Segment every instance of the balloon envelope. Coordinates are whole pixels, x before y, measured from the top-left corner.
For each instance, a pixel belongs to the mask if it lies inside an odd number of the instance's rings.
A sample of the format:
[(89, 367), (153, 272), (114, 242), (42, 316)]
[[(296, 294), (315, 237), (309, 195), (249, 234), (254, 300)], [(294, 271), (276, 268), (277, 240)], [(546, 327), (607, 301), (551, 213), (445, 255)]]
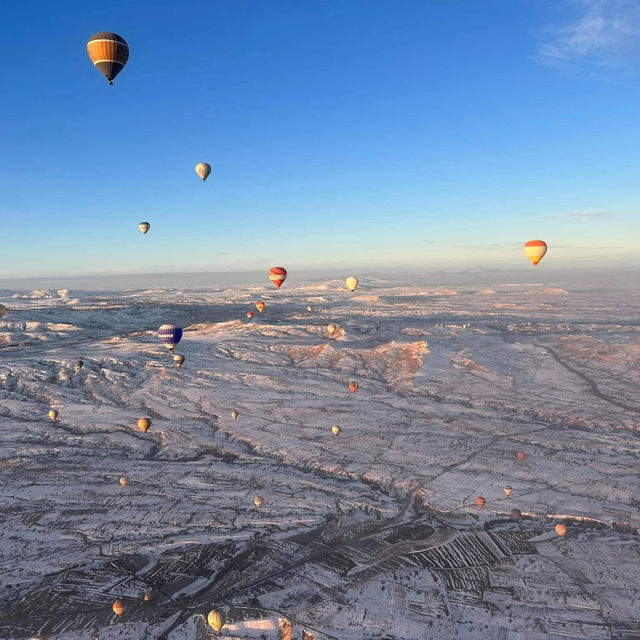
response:
[(225, 623), (225, 619), (222, 612), (218, 610), (211, 610), (208, 615), (207, 620), (209, 626), (213, 628), (218, 634)]
[(481, 509), (485, 506), (486, 502), (485, 498), (481, 496), (478, 496), (475, 501), (477, 506)]
[(254, 505), (258, 508), (262, 507), (263, 501), (262, 497), (258, 496), (257, 495), (254, 499)]
[(512, 488), (509, 484), (504, 487), (504, 491), (507, 496), (510, 496), (512, 492)]
[(7, 310), (7, 309), (4, 305), (0, 304), (0, 319), (4, 316)]
[(150, 228), (150, 224), (147, 222), (140, 222), (138, 226), (139, 226), (140, 231), (144, 234), (146, 234)]
[(83, 366), (83, 361), (81, 360), (77, 360), (75, 364), (75, 368), (76, 370), (80, 370)]
[(112, 608), (115, 614), (119, 616), (122, 616), (126, 608), (124, 604), (124, 603), (119, 600), (117, 600), (113, 603)]
[(337, 328), (335, 324), (329, 324), (327, 328), (328, 333), (331, 335), (335, 332)]
[(357, 390), (359, 386), (357, 381), (350, 381), (349, 384), (349, 389), (353, 392), (355, 393)]
[(232, 418), (235, 420), (236, 420), (239, 414), (238, 413), (236, 410), (233, 410), (231, 413)]
[(247, 315), (246, 313), (248, 319), (252, 319), (254, 314), (252, 313), (254, 312), (249, 311), (248, 313), (247, 311)]
[(178, 344), (182, 337), (183, 329), (173, 324), (164, 324), (158, 330), (158, 337), (169, 350), (173, 350), (176, 344)]
[(348, 289), (352, 292), (356, 290), (359, 284), (359, 282), (358, 278), (354, 276), (351, 276), (346, 279), (346, 285)]
[(125, 477), (121, 477), (119, 481), (120, 483), (123, 487), (127, 485), (127, 479)]
[(522, 461), (523, 460), (525, 459), (525, 453), (520, 451), (517, 454), (518, 459)]
[(204, 182), (211, 173), (211, 166), (207, 163), (201, 162), (196, 165), (195, 170), (198, 175)]
[(264, 302), (262, 301), (258, 301), (255, 305), (257, 309), (261, 314), (266, 306)]
[(280, 288), (286, 279), (287, 275), (287, 271), (282, 267), (272, 267), (269, 272), (269, 278), (278, 289)]
[(307, 309), (308, 312), (312, 312), (312, 306), (308, 306)]
[(341, 430), (342, 429), (338, 426), (336, 425), (332, 427), (332, 431), (335, 436), (337, 436), (340, 434)]
[(59, 414), (57, 410), (53, 409), (51, 410), (50, 410), (48, 414), (51, 420), (56, 420)]
[(142, 418), (138, 420), (138, 426), (143, 432), (147, 432), (151, 425), (151, 420), (148, 418)]
[(90, 58), (93, 63), (106, 78), (109, 84), (112, 85), (114, 79), (124, 67), (128, 60), (129, 56), (129, 47), (126, 41), (120, 36), (112, 32), (98, 32), (91, 37), (87, 44), (87, 51)]
[(184, 356), (180, 354), (174, 354), (173, 359), (178, 368), (181, 368), (185, 360)]
[(517, 521), (519, 521), (522, 515), (520, 510), (516, 508), (514, 508), (513, 510), (512, 508), (510, 515), (512, 520)]
[(541, 240), (532, 240), (525, 243), (524, 248), (524, 252), (527, 258), (532, 262), (534, 266), (537, 266), (541, 259), (543, 258), (547, 251), (547, 246), (545, 242)]
[(555, 529), (556, 533), (560, 536), (564, 536), (565, 535), (567, 530), (565, 525), (564, 525), (560, 523), (555, 525)]

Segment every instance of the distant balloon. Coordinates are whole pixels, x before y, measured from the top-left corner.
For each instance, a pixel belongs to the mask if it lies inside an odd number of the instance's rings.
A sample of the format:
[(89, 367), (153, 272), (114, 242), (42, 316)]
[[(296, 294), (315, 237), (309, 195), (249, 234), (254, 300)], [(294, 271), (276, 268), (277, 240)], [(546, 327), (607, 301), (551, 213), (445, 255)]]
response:
[(117, 600), (113, 603), (112, 608), (114, 612), (114, 613), (120, 617), (124, 614), (126, 608), (123, 602), (119, 600)]
[(337, 436), (340, 434), (341, 430), (340, 426), (336, 425), (332, 427), (332, 431), (335, 436)]
[(152, 598), (150, 593), (145, 593), (143, 597), (143, 601), (146, 602), (150, 602)]
[(563, 536), (566, 534), (567, 530), (566, 526), (560, 523), (555, 525), (555, 530), (558, 535), (559, 536)]
[(359, 386), (358, 382), (356, 381), (350, 381), (349, 384), (349, 389), (354, 393), (358, 390)]
[(120, 36), (112, 32), (98, 32), (91, 37), (87, 44), (87, 51), (91, 60), (98, 69), (106, 78), (110, 86), (113, 85), (113, 80), (125, 66), (129, 57), (129, 47), (126, 41)]
[(313, 309), (312, 306), (307, 306), (307, 310), (308, 312), (312, 312)]
[(165, 346), (172, 352), (175, 347), (175, 345), (179, 343), (182, 337), (183, 329), (173, 324), (163, 324), (158, 330), (158, 336)]
[(257, 495), (254, 499), (254, 505), (258, 508), (262, 507), (263, 501), (262, 497), (258, 496)]
[(517, 454), (518, 460), (522, 460), (521, 461), (525, 459), (525, 453), (521, 451), (517, 452)]
[(4, 316), (7, 310), (7, 309), (4, 305), (0, 304), (0, 319)]
[(75, 368), (78, 372), (81, 368), (82, 370), (83, 364), (84, 364), (82, 360), (78, 360), (75, 364)]
[(541, 240), (533, 240), (527, 242), (524, 246), (524, 252), (527, 258), (532, 262), (534, 266), (537, 266), (541, 259), (543, 258), (547, 251), (547, 246), (545, 242)]
[(330, 324), (327, 326), (327, 330), (330, 335), (331, 335), (336, 331), (337, 327), (335, 324)]
[(138, 420), (138, 426), (142, 432), (147, 432), (151, 425), (151, 420), (148, 418), (142, 418)]
[(207, 163), (201, 162), (196, 165), (195, 170), (197, 174), (204, 182), (211, 173), (211, 166)]
[(517, 521), (519, 521), (522, 515), (521, 511), (519, 509), (515, 508), (513, 510), (512, 508), (510, 515), (512, 520)]
[(282, 267), (272, 267), (269, 272), (269, 278), (278, 289), (280, 288), (286, 279), (287, 275), (287, 271)]
[(239, 414), (238, 413), (236, 410), (233, 410), (231, 413), (231, 417), (235, 420), (236, 420)]
[(50, 419), (54, 421), (58, 418), (59, 414), (59, 413), (57, 410), (53, 409), (49, 411), (48, 415)]
[(352, 292), (353, 292), (357, 289), (359, 284), (359, 280), (356, 276), (351, 276), (346, 279), (346, 285), (348, 289)]
[(119, 481), (120, 483), (123, 487), (127, 485), (128, 483), (126, 478), (125, 477), (121, 477)]
[(254, 314), (252, 313), (254, 312), (249, 311), (248, 313), (247, 311), (247, 315), (246, 313), (248, 319), (252, 319)]
[(150, 223), (146, 222), (140, 222), (138, 226), (139, 226), (140, 231), (144, 234), (145, 234), (149, 231), (150, 227)]
[(512, 488), (510, 485), (506, 485), (504, 488), (504, 493), (505, 491), (506, 496), (510, 496), (512, 492)]
[(213, 628), (216, 633), (219, 633), (225, 623), (225, 619), (223, 613), (218, 610), (211, 610), (208, 615), (207, 620), (210, 627)]
[(262, 301), (257, 301), (255, 305), (260, 314), (261, 313), (262, 313), (266, 306), (264, 302)]
[(482, 509), (485, 506), (486, 502), (485, 498), (481, 496), (480, 496), (476, 498), (475, 502), (478, 507), (478, 508)]
[(185, 361), (185, 357), (183, 355), (179, 354), (174, 354), (173, 359), (174, 363), (179, 367), (180, 369)]

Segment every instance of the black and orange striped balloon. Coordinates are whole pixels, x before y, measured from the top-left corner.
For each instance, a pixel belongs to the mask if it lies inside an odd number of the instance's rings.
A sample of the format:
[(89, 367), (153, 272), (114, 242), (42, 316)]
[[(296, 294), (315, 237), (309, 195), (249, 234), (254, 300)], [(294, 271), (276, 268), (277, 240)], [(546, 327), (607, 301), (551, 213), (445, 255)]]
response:
[(88, 55), (94, 64), (103, 74), (106, 78), (109, 84), (113, 84), (113, 80), (124, 67), (128, 60), (129, 56), (129, 47), (126, 41), (120, 36), (111, 32), (98, 32), (91, 37), (87, 44)]

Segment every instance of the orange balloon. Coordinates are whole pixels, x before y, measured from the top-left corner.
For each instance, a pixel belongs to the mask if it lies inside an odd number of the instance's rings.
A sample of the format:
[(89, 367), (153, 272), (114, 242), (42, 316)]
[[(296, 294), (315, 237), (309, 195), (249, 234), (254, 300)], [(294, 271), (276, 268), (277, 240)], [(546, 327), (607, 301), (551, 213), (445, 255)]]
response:
[(541, 240), (533, 240), (527, 242), (524, 246), (524, 252), (527, 258), (532, 262), (534, 266), (537, 266), (541, 259), (543, 258), (547, 251), (547, 246), (545, 242)]
[(349, 389), (354, 393), (356, 392), (359, 386), (357, 381), (350, 381), (349, 384)]
[(148, 418), (140, 418), (138, 422), (138, 426), (143, 432), (147, 432), (151, 425), (151, 420)]
[(516, 453), (519, 460), (521, 460), (521, 461), (525, 459), (525, 453), (520, 451)]
[(475, 501), (477, 506), (481, 509), (485, 506), (486, 502), (485, 498), (481, 496), (478, 496)]
[(151, 600), (151, 596), (149, 593), (145, 593), (143, 597), (143, 601), (146, 602), (150, 602)]
[(257, 309), (261, 314), (266, 306), (264, 302), (262, 301), (258, 301), (255, 305)]
[(114, 613), (120, 617), (124, 614), (126, 608), (123, 602), (119, 600), (116, 600), (113, 604), (112, 606)]
[(269, 278), (278, 289), (280, 288), (286, 279), (287, 275), (287, 271), (282, 267), (272, 267), (269, 272)]
[(567, 530), (565, 525), (559, 523), (555, 525), (555, 529), (556, 533), (560, 536), (564, 536), (565, 535)]

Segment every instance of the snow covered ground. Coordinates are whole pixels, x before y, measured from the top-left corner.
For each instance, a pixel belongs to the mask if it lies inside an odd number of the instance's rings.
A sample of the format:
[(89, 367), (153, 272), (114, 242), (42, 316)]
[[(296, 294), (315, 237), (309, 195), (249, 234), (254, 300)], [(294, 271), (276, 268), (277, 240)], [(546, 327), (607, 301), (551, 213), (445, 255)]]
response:
[[(640, 638), (640, 294), (635, 285), (563, 282), (531, 284), (491, 283), (489, 274), (483, 285), (410, 285), (365, 277), (353, 295), (338, 281), (228, 288), (151, 290), (104, 294), (65, 289), (7, 292), (0, 300), (9, 310), (0, 325), (0, 638), (192, 640), (208, 637), (202, 615), (214, 607), (224, 611), (229, 622), (220, 637), (452, 639)], [(186, 328), (176, 351), (187, 359), (180, 370), (154, 334), (167, 321)], [(110, 608), (117, 598), (128, 607), (121, 619)], [(153, 421), (145, 434), (136, 425), (141, 416)], [(568, 526), (563, 538), (553, 530), (558, 522)], [(268, 304), (262, 316), (253, 305), (258, 299)], [(354, 395), (347, 386), (352, 379), (361, 385)], [(509, 517), (513, 508), (523, 512), (519, 522)], [(52, 408), (60, 413), (55, 423), (47, 415)]]

